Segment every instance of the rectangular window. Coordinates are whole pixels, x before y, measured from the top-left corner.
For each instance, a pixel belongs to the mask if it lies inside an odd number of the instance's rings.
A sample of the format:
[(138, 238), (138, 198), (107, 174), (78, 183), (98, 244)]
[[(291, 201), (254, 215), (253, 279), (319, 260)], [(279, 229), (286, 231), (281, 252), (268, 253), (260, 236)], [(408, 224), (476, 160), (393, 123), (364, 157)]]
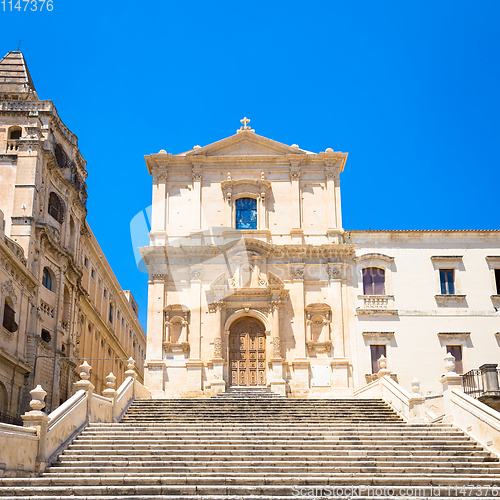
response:
[(496, 294), (499, 295), (500, 295), (500, 269), (495, 269), (495, 276), (496, 290)]
[(455, 360), (455, 372), (458, 374), (463, 374), (462, 351), (462, 346), (460, 345), (446, 345), (447, 353), (451, 353), (454, 356)]
[(113, 314), (114, 310), (113, 305), (110, 305), (109, 310), (109, 320), (112, 324), (113, 322)]
[(95, 271), (93, 268), (91, 271), (91, 278), (94, 279), (95, 279)]
[(250, 198), (241, 198), (235, 201), (236, 215), (236, 229), (257, 229), (257, 203), (256, 199)]
[(107, 290), (105, 288), (104, 290), (104, 298), (107, 298), (108, 294)]
[(370, 345), (371, 355), (372, 372), (373, 374), (377, 373), (380, 369), (378, 360), (382, 355), (386, 358), (386, 345)]
[(84, 265), (87, 269), (88, 267), (89, 262), (87, 257), (84, 257)]
[(455, 295), (454, 274), (454, 269), (440, 269), (440, 275), (441, 295)]
[(364, 268), (362, 272), (363, 274), (363, 287), (364, 295), (385, 295), (385, 270), (381, 268), (369, 267), (371, 268)]

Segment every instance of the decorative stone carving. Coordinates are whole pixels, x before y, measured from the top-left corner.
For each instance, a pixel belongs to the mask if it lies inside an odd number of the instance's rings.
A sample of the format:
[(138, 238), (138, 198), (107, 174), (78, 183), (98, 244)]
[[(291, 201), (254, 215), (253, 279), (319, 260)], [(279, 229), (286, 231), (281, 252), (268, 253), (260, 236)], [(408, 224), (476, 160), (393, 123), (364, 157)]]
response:
[(304, 267), (297, 267), (292, 269), (292, 280), (304, 280), (304, 276), (305, 270), (304, 272)]
[(290, 176), (291, 180), (295, 180), (296, 181), (300, 180), (300, 171), (296, 170), (291, 170), (290, 172)]
[(193, 181), (201, 181), (202, 179), (202, 173), (200, 172), (193, 171), (192, 173), (192, 177)]
[(189, 274), (190, 277), (190, 281), (201, 281), (202, 274), (202, 270), (200, 269), (190, 269)]
[(218, 300), (209, 304), (209, 311), (211, 312), (215, 312), (220, 311), (224, 308), (225, 304), (226, 303), (222, 300)]
[(214, 340), (214, 358), (222, 358), (222, 349), (223, 351), (222, 344), (222, 338), (218, 337), (217, 336)]
[(11, 279), (7, 281), (3, 282), (1, 286), (0, 287), (2, 294), (2, 295), (10, 297), (14, 306), (16, 305), (17, 301), (17, 296), (15, 292), (15, 288)]
[(342, 272), (340, 267), (328, 263), (327, 268), (327, 272), (329, 280), (339, 279), (341, 276)]
[(152, 274), (151, 276), (151, 280), (154, 281), (165, 281), (165, 280), (167, 276), (166, 274)]
[(281, 358), (281, 342), (279, 337), (275, 336), (272, 338), (273, 358)]

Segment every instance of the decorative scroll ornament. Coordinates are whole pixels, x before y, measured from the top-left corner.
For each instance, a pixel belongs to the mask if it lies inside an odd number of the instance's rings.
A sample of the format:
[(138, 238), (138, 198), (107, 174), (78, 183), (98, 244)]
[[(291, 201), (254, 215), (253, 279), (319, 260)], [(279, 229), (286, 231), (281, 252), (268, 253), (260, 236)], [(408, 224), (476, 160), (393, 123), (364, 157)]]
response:
[(292, 280), (304, 280), (304, 268), (302, 267), (298, 268), (296, 268), (292, 270)]
[(214, 358), (222, 358), (222, 338), (218, 337), (214, 339)]
[(327, 269), (327, 273), (330, 280), (337, 279), (341, 278), (341, 269), (339, 266), (335, 266), (330, 264), (328, 264)]
[(202, 276), (202, 271), (200, 270), (190, 270), (190, 281), (200, 281)]
[(166, 275), (164, 274), (152, 274), (151, 276), (151, 280), (154, 281), (164, 281), (166, 277)]
[(10, 297), (14, 306), (16, 305), (17, 300), (17, 296), (15, 292), (15, 288), (13, 284), (12, 280), (7, 280), (9, 281), (4, 282), (0, 287), (2, 294), (2, 295)]
[(276, 336), (272, 338), (273, 358), (280, 358), (281, 356), (281, 342), (279, 337)]

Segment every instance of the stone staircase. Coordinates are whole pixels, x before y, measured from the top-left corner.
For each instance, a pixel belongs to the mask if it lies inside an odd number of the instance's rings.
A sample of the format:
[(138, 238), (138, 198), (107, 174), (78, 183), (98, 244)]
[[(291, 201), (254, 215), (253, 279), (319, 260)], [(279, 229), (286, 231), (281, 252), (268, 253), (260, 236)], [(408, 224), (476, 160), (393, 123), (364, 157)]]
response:
[(234, 389), (211, 399), (140, 400), (133, 402), (120, 424), (89, 424), (41, 477), (29, 479), (0, 479), (0, 498), (26, 498), (63, 499), (75, 496), (90, 499), (120, 499), (199, 498), (215, 500), (221, 498), (265, 500), (276, 497), (280, 500), (314, 496), (354, 496), (360, 498), (377, 498), (381, 496), (454, 497), (472, 496), (495, 497), (500, 493), (500, 465), (498, 460), (457, 429), (447, 424), (410, 425), (405, 423), (381, 400), (302, 400), (281, 398), (265, 390)]

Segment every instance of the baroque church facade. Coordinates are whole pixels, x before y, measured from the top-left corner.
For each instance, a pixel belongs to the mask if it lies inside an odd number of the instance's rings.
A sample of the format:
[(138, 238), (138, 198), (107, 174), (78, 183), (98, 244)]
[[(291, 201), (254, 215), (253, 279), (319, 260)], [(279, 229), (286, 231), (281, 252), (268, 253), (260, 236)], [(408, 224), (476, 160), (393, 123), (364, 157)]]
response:
[(138, 320), (138, 308), (131, 293), (122, 290), (86, 220), (87, 178), (86, 163), (79, 150), (77, 137), (64, 125), (52, 101), (39, 99), (22, 52), (9, 52), (0, 62), (0, 421), (11, 423), (29, 408), (30, 390), (39, 384), (47, 391), (47, 412), (55, 409), (73, 393), (73, 382), (78, 380), (77, 367), (86, 359), (92, 367), (91, 382), (99, 392), (106, 387), (106, 376), (111, 372), (116, 373), (118, 385), (123, 381), (128, 357), (136, 359), (137, 380), (143, 380), (143, 360), (147, 338)]
[(351, 231), (342, 227), (340, 181), (348, 155), (328, 148), (324, 152), (314, 153), (257, 135), (245, 118), (236, 134), (209, 145), (180, 154), (161, 152), (144, 157), (153, 182), (150, 246), (139, 249), (150, 274), (148, 302), (148, 340), (144, 380), (154, 397), (198, 397), (214, 395), (231, 387), (270, 387), (273, 391), (291, 397), (344, 397), (374, 379), (380, 357), (385, 356), (393, 377), (408, 390), (414, 377), (420, 379), (422, 391), (428, 395), (438, 394), (444, 356), (451, 351), (460, 373), (500, 359), (500, 231), (459, 231)]

